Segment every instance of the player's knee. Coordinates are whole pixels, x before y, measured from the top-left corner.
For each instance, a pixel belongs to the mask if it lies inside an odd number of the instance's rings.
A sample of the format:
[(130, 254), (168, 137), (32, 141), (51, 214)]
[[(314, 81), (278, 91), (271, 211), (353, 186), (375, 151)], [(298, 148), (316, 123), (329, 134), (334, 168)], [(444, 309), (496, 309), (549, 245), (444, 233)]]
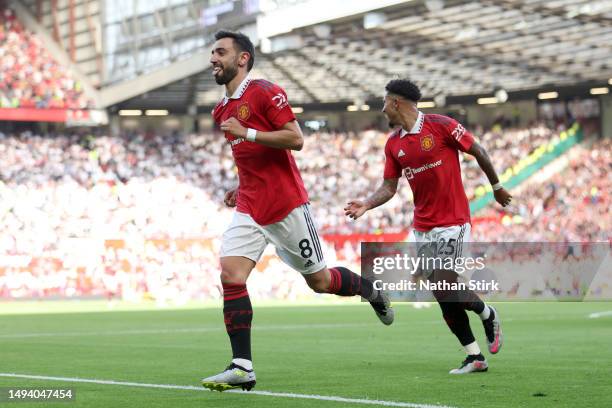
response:
[(223, 269), (222, 268), (220, 275), (220, 279), (222, 283), (226, 283), (231, 281), (232, 276), (233, 276), (231, 272), (227, 270)]
[(245, 283), (246, 281), (242, 278), (243, 274), (233, 268), (225, 267), (222, 264), (220, 276), (221, 283)]
[(255, 262), (242, 257), (222, 257), (220, 261), (220, 266), (221, 272), (220, 276), (222, 284), (223, 283), (242, 284), (246, 282), (249, 275), (255, 264)]

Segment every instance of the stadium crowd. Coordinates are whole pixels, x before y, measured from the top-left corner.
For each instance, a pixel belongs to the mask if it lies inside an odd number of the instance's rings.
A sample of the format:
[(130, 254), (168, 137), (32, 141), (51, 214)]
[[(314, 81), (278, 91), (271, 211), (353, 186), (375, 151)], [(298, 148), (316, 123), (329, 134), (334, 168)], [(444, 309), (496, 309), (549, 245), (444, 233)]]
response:
[(474, 240), (486, 242), (507, 241), (567, 241), (571, 242), (586, 241), (611, 241), (612, 221), (609, 211), (612, 206), (612, 143), (610, 139), (606, 139), (589, 146), (577, 146), (569, 154), (569, 163), (565, 170), (555, 174), (549, 179), (543, 182), (530, 182), (515, 195), (515, 203), (507, 210), (491, 206), (478, 215), (493, 219), (501, 219), (501, 222), (487, 222), (474, 229)]
[(90, 103), (84, 94), (80, 83), (72, 77), (69, 71), (59, 64), (43, 45), (40, 38), (35, 34), (25, 29), (15, 16), (14, 12), (7, 8), (0, 11), (0, 108), (50, 108), (81, 109), (88, 108)]
[[(542, 123), (537, 123), (532, 126), (524, 128), (503, 128), (497, 125), (493, 126), (490, 130), (484, 131), (482, 135), (478, 134), (478, 139), (479, 143), (486, 147), (492, 158), (495, 167), (499, 174), (502, 174), (504, 170), (512, 166), (522, 159), (526, 157), (536, 148), (558, 137), (559, 133), (565, 128), (561, 127), (553, 129), (546, 126)], [(477, 162), (469, 156), (463, 156), (466, 158), (463, 170), (463, 177), (467, 195), (470, 200), (474, 198), (474, 191), (477, 186), (489, 184), (486, 176), (478, 166)]]
[[(210, 283), (218, 281), (217, 260), (219, 237), (231, 218), (232, 211), (222, 205), (224, 193), (238, 183), (229, 147), (220, 133), (182, 135), (126, 134), (120, 136), (38, 135), (25, 132), (18, 135), (0, 135), (0, 227), (4, 232), (0, 240), (0, 252), (5, 255), (0, 270), (0, 297), (61, 296), (105, 296), (134, 300), (149, 296), (163, 304), (166, 298), (179, 303), (191, 299), (217, 299), (221, 290)], [(474, 225), (474, 238), (492, 241), (545, 240), (608, 240), (612, 158), (609, 140), (574, 151), (569, 167), (542, 185), (534, 184), (517, 194), (511, 210), (486, 209), (484, 216), (501, 221)], [(323, 234), (379, 233), (406, 230), (412, 219), (411, 193), (406, 181), (402, 181), (397, 196), (382, 208), (355, 222), (345, 219), (342, 208), (349, 199), (362, 197), (380, 184), (384, 158), (382, 154), (386, 134), (375, 129), (357, 133), (319, 132), (308, 135), (304, 150), (295, 154)], [(500, 164), (509, 165), (555, 133), (538, 124), (530, 129), (485, 133), (481, 139), (499, 170)], [(273, 257), (265, 263), (248, 288), (254, 298), (277, 297), (295, 299), (310, 293), (298, 273), (286, 273), (289, 269)], [(350, 245), (329, 250), (330, 264), (336, 254), (341, 258), (357, 261), (358, 250)], [(482, 181), (482, 177), (472, 176), (474, 163), (466, 158), (464, 165), (469, 190)]]

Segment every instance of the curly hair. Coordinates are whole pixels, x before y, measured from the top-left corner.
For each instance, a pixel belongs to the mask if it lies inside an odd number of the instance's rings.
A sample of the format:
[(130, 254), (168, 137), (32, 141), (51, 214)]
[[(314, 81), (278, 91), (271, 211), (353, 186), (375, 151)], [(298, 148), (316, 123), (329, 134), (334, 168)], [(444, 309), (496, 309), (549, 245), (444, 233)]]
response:
[(416, 84), (411, 81), (407, 79), (396, 79), (389, 81), (385, 87), (386, 92), (398, 95), (408, 100), (412, 101), (416, 103), (421, 99), (422, 95), (420, 90)]

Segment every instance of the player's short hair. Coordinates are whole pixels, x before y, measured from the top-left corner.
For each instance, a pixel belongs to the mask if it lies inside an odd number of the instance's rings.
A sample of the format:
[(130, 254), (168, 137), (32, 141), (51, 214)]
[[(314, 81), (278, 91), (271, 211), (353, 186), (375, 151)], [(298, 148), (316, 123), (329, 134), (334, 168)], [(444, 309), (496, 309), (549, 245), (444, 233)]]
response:
[(232, 38), (236, 47), (239, 52), (245, 52), (249, 53), (250, 57), (247, 64), (247, 70), (250, 71), (253, 66), (255, 58), (255, 53), (254, 46), (249, 37), (243, 33), (230, 31), (226, 30), (221, 30), (216, 32), (214, 36), (215, 40), (219, 40), (223, 38)]
[(416, 103), (421, 99), (422, 95), (420, 90), (416, 84), (411, 81), (407, 79), (395, 79), (390, 81), (389, 81), (385, 87), (385, 90), (390, 93), (400, 96), (408, 100), (412, 101)]

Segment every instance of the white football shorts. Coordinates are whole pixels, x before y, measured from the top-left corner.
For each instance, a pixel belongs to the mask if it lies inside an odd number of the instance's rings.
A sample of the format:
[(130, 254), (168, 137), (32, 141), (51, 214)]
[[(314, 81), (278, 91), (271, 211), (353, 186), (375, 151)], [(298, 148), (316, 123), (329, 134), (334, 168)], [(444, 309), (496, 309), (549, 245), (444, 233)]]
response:
[(322, 270), (326, 266), (320, 241), (317, 232), (316, 226), (311, 215), (309, 204), (304, 204), (292, 210), (283, 220), (273, 224), (262, 226), (255, 222), (250, 215), (236, 211), (232, 221), (227, 230), (223, 233), (220, 255), (221, 257), (240, 256), (250, 259), (257, 263), (269, 242), (275, 246), (277, 255), (289, 266), (302, 274), (310, 274)]
[[(425, 232), (418, 231), (413, 229), (410, 233), (407, 242), (412, 244), (416, 244), (416, 253), (420, 256), (427, 256), (444, 260), (450, 259), (455, 260), (458, 258), (469, 256), (469, 250), (468, 246), (471, 238), (471, 223), (466, 223), (462, 225), (443, 227), (437, 227)], [(424, 268), (421, 272), (423, 276), (428, 277), (431, 272), (431, 267), (429, 268)]]

